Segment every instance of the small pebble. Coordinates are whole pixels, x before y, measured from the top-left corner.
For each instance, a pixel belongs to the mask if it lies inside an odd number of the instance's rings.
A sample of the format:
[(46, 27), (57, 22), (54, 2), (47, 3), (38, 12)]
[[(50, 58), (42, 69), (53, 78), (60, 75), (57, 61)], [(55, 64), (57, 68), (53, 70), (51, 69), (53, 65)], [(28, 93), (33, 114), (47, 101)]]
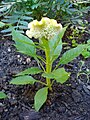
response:
[(18, 60), (21, 64), (22, 60), (22, 59), (18, 59)]
[(17, 55), (17, 58), (20, 58), (20, 55)]
[(11, 50), (12, 49), (8, 48), (8, 52), (11, 52)]
[(1, 102), (0, 105), (0, 106), (4, 106)]
[(3, 110), (6, 112), (9, 110), (7, 109)]
[(11, 93), (9, 93), (7, 94), (8, 98), (11, 98)]
[(27, 63), (30, 63), (31, 61), (30, 57), (29, 59), (28, 57), (26, 60)]
[(90, 71), (87, 67), (86, 71), (89, 72)]

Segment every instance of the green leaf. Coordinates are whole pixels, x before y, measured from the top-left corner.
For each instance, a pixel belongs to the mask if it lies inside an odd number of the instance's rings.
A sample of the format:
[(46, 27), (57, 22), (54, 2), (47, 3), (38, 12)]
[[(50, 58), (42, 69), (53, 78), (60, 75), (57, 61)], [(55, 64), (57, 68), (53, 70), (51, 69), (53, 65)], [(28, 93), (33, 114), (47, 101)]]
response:
[(27, 26), (19, 25), (19, 27), (18, 25), (19, 29), (23, 29), (27, 30), (29, 28)]
[(18, 20), (20, 16), (18, 15), (13, 15), (11, 16), (6, 16), (3, 18), (7, 18), (15, 20), (17, 19)]
[(55, 75), (54, 77), (53, 72), (49, 73), (43, 73), (42, 76), (47, 78), (54, 79), (55, 79)]
[(62, 28), (59, 35), (59, 39), (62, 39), (66, 30), (68, 26), (67, 26), (63, 28)]
[(86, 48), (82, 53), (82, 54), (84, 57), (85, 58), (89, 58), (90, 57), (90, 53)]
[(8, 28), (8, 29), (3, 30), (0, 32), (5, 33), (13, 31), (12, 30), (12, 28)]
[(67, 80), (70, 76), (70, 73), (67, 73), (64, 68), (58, 68), (60, 69), (56, 69), (53, 73), (57, 82), (60, 82), (62, 84), (67, 81)]
[(33, 20), (33, 18), (29, 16), (30, 17), (26, 16), (22, 16), (21, 19), (29, 20)]
[(40, 111), (39, 110), (46, 101), (47, 99), (48, 91), (48, 87), (45, 87), (41, 89), (37, 91), (37, 92), (34, 98), (34, 106), (36, 111)]
[(24, 21), (20, 21), (20, 24), (25, 25), (23, 26), (28, 26), (28, 22)]
[(50, 57), (51, 55), (52, 62), (56, 59), (57, 59), (61, 52), (62, 48), (62, 38), (65, 32), (67, 27), (66, 27), (62, 28), (62, 29), (59, 34), (55, 36), (52, 40), (49, 41), (50, 53)]
[(60, 60), (59, 64), (66, 64), (71, 61), (82, 53), (82, 51), (88, 46), (86, 45), (79, 45), (75, 48), (71, 49), (64, 53)]
[(40, 44), (44, 49), (48, 49), (49, 51), (49, 45), (47, 40), (43, 38), (42, 39), (40, 42)]
[(23, 85), (30, 84), (34, 84), (37, 80), (36, 81), (33, 77), (29, 76), (18, 76), (20, 77), (13, 78), (10, 83), (10, 84)]
[(5, 25), (5, 23), (1, 22), (0, 23), (0, 28), (4, 27)]
[(7, 96), (4, 92), (0, 91), (0, 99), (3, 99), (7, 97)]
[(28, 15), (32, 14), (32, 12), (25, 12), (26, 15)]
[(86, 42), (89, 44), (90, 44), (90, 39)]
[(29, 68), (23, 71), (16, 75), (17, 76), (23, 75), (27, 75), (32, 74), (30, 75), (35, 74), (37, 74), (42, 72), (42, 70), (37, 67), (33, 67)]
[(17, 22), (19, 21), (17, 20), (13, 19), (15, 20), (11, 19), (3, 19), (2, 22), (13, 24)]
[(66, 83), (66, 80), (70, 77), (70, 73), (67, 73), (64, 68), (59, 68), (50, 73), (44, 73), (41, 75), (47, 78), (54, 79), (58, 82), (60, 82), (62, 85), (65, 81)]
[(15, 41), (16, 45), (16, 47), (19, 51), (20, 52), (33, 57), (36, 57), (36, 49), (33, 41), (31, 40), (27, 37), (14, 30), (12, 32), (13, 40)]

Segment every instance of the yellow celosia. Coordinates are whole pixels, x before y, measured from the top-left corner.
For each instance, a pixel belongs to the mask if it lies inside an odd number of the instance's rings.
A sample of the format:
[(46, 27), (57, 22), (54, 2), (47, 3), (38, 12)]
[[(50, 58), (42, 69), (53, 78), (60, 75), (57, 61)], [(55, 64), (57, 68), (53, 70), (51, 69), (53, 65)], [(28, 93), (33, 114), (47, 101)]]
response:
[(28, 28), (29, 28), (31, 29), (26, 31), (26, 35), (31, 38), (33, 37), (40, 40), (43, 38), (45, 38), (47, 40), (51, 40), (55, 35), (59, 33), (62, 28), (62, 25), (57, 23), (57, 21), (53, 19), (50, 19), (46, 17), (44, 17), (40, 20), (42, 21), (39, 21), (35, 20), (31, 22), (28, 24)]

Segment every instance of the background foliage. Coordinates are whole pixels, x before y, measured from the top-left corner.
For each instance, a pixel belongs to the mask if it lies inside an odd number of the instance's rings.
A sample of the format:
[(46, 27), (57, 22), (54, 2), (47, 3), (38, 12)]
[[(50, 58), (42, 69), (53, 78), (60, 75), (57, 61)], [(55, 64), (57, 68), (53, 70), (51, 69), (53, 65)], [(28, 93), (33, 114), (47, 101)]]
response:
[[(3, 22), (7, 23), (8, 26), (13, 25), (15, 29), (20, 31), (22, 34), (27, 28), (28, 22), (32, 21), (33, 19), (37, 19), (39, 20), (43, 17), (41, 16), (46, 16), (50, 18), (53, 18), (58, 20), (58, 22), (62, 22), (64, 24), (72, 24), (80, 26), (80, 28), (84, 29), (86, 26), (87, 21), (84, 21), (82, 18), (89, 12), (90, 8), (90, 2), (87, 0), (88, 1), (72, 0), (39, 0), (4, 0), (4, 2), (1, 2), (0, 5), (0, 16)], [(11, 32), (11, 28), (6, 27), (8, 28), (7, 29), (0, 31), (3, 33), (9, 33)], [(8, 35), (10, 34), (6, 34), (4, 35)]]

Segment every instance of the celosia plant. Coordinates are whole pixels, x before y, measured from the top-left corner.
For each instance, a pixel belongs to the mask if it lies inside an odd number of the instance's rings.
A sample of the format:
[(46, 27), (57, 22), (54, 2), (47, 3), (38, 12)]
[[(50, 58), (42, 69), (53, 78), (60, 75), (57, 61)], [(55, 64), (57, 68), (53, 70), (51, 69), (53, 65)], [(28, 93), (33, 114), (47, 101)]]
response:
[[(9, 82), (12, 84), (20, 85), (29, 84), (33, 84), (36, 82), (37, 82), (44, 85), (44, 87), (38, 90), (34, 98), (34, 106), (37, 112), (40, 109), (47, 99), (48, 91), (48, 90), (52, 90), (52, 86), (55, 80), (57, 80), (55, 81), (62, 84), (69, 78), (70, 74), (71, 73), (66, 72), (64, 68), (58, 68), (60, 64), (66, 64), (71, 61), (80, 54), (81, 54), (84, 49), (86, 49), (87, 45), (78, 45), (77, 47), (67, 51), (62, 56), (55, 68), (52, 69), (53, 64), (55, 60), (59, 57), (62, 50), (62, 38), (66, 29), (66, 27), (63, 28), (61, 24), (58, 24), (56, 20), (44, 17), (39, 21), (35, 20), (28, 24), (29, 30), (26, 31), (26, 33), (27, 37), (14, 30), (12, 32), (13, 40), (15, 41), (16, 45), (15, 45), (19, 52), (23, 53), (32, 57), (36, 60), (40, 67), (32, 67), (27, 69), (20, 73), (16, 75), (17, 77), (11, 80), (13, 81)], [(31, 75), (35, 74), (39, 74), (37, 73), (41, 73), (42, 77), (46, 78), (46, 82), (43, 82), (39, 80), (34, 79)], [(45, 52), (45, 57), (38, 55), (36, 51), (38, 49), (39, 49)], [(33, 37), (40, 40), (39, 41), (35, 42), (34, 42), (30, 39), (28, 37), (32, 38)], [(42, 63), (43, 61), (45, 65), (45, 68)]]

